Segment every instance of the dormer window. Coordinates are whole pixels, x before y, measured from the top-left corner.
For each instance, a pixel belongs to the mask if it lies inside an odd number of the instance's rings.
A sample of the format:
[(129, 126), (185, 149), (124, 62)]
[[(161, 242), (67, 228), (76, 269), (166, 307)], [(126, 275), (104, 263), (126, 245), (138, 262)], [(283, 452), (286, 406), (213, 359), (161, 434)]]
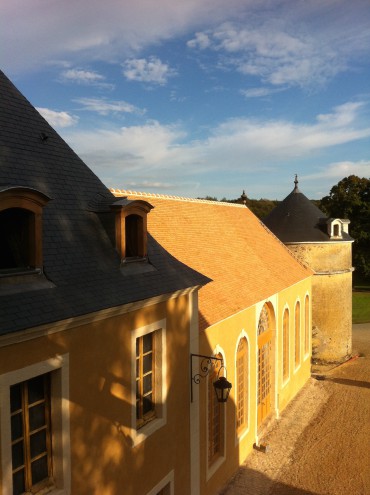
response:
[(111, 207), (116, 214), (115, 222), (116, 240), (116, 247), (121, 259), (122, 264), (133, 261), (145, 261), (147, 258), (147, 215), (153, 207), (148, 202), (141, 200), (130, 200), (124, 198), (115, 202)]
[(332, 218), (327, 220), (327, 224), (328, 234), (331, 240), (332, 239), (342, 239), (342, 233), (349, 229), (348, 228), (348, 224), (342, 225), (343, 222), (346, 222), (339, 219), (334, 219)]
[(0, 275), (4, 276), (29, 272), (42, 271), (43, 260), (42, 255), (42, 210), (50, 198), (40, 192), (30, 188), (15, 186), (8, 186), (4, 187), (0, 187), (0, 230), (1, 234), (0, 241)]

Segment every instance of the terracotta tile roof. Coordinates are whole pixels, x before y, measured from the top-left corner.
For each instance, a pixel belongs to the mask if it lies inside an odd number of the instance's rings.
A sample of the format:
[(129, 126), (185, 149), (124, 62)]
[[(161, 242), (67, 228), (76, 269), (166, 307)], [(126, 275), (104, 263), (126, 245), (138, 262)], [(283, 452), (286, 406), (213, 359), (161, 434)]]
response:
[(117, 196), (126, 196), (130, 199), (139, 197), (144, 198), (155, 207), (148, 216), (148, 231), (165, 249), (182, 262), (210, 278), (212, 282), (201, 288), (199, 295), (199, 307), (201, 315), (201, 328), (204, 328), (230, 316), (310, 276), (312, 272), (297, 261), (288, 250), (263, 224), (250, 210), (243, 205), (141, 193), (115, 189), (110, 190)]

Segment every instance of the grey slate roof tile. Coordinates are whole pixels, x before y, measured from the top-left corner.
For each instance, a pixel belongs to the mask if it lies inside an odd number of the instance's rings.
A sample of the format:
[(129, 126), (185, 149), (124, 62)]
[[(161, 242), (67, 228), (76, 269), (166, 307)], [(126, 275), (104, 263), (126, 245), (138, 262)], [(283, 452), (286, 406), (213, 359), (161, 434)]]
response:
[[(148, 256), (156, 271), (129, 276), (122, 275), (118, 255), (111, 241), (111, 233), (104, 228), (97, 214), (89, 211), (89, 205), (98, 195), (108, 204), (117, 200), (97, 177), (50, 126), (0, 71), (0, 183), (32, 187), (53, 198), (43, 209), (43, 258), (45, 276), (55, 284), (54, 288), (38, 290), (0, 296), (0, 335), (31, 327), (81, 315), (207, 283), (209, 279), (175, 259), (149, 235), (148, 241)], [(50, 136), (46, 142), (40, 140), (41, 131)]]
[[(280, 203), (263, 219), (263, 223), (284, 243), (291, 242), (327, 242), (331, 241), (326, 228), (322, 221), (327, 216), (316, 206), (296, 187), (284, 200)], [(343, 232), (343, 239), (334, 242), (350, 241), (353, 239), (347, 234)]]

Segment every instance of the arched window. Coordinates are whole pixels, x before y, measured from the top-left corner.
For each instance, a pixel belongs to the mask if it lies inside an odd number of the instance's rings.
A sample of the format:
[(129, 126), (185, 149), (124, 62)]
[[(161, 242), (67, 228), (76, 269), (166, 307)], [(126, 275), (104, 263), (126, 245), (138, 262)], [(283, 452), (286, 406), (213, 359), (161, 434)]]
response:
[(248, 343), (246, 337), (240, 339), (237, 350), (236, 362), (237, 394), (237, 406), (236, 410), (237, 418), (237, 429), (238, 433), (244, 430), (248, 425)]
[[(214, 389), (213, 384), (218, 377), (218, 369), (214, 369), (208, 376), (208, 465), (211, 466), (219, 457), (223, 455), (224, 449), (224, 409), (223, 404), (218, 402)], [(222, 356), (219, 352), (215, 357), (222, 358)]]
[(8, 186), (0, 190), (0, 271), (3, 276), (17, 275), (18, 273), (36, 269), (42, 269), (43, 260), (42, 257), (42, 216), (43, 208), (50, 199), (42, 193), (33, 189), (17, 186)]
[(258, 324), (258, 381), (257, 404), (257, 422), (259, 427), (267, 417), (271, 411), (273, 396), (273, 379), (272, 375), (273, 365), (273, 347), (272, 349), (274, 316), (273, 311), (268, 304), (265, 303), (260, 313)]
[(116, 236), (116, 247), (123, 263), (131, 261), (142, 261), (146, 259), (147, 255), (147, 215), (153, 207), (148, 202), (141, 200), (130, 200), (123, 198), (114, 203), (111, 208), (116, 214), (115, 224)]
[(142, 237), (143, 237), (143, 219), (140, 215), (132, 214), (125, 217), (125, 228), (126, 250), (126, 258), (144, 257)]
[(301, 326), (300, 317), (300, 304), (301, 303), (297, 302), (295, 308), (295, 364), (296, 368), (300, 363), (300, 359), (301, 331), (300, 324)]
[(20, 208), (10, 208), (0, 212), (0, 229), (1, 233), (0, 252), (0, 270), (25, 270), (34, 267), (35, 260), (33, 255), (34, 231), (32, 227), (34, 224), (34, 212)]
[(304, 350), (305, 354), (309, 354), (309, 338), (310, 334), (309, 321), (309, 297), (310, 296), (306, 295), (305, 300), (305, 341)]
[(287, 308), (284, 310), (283, 321), (283, 353), (282, 357), (283, 361), (283, 381), (287, 380), (289, 376), (289, 311)]

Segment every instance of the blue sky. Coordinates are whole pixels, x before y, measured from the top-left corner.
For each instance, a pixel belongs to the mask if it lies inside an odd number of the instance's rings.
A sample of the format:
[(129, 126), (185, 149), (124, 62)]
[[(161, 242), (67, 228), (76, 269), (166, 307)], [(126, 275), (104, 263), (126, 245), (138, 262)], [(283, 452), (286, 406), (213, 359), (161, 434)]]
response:
[(250, 198), (282, 199), (293, 189), (294, 174), (298, 173), (301, 190), (310, 198), (321, 198), (342, 178), (351, 174), (370, 178), (370, 0), (155, 0), (73, 0), (3, 0), (0, 7), (0, 57), (2, 70), (108, 187), (193, 197), (211, 196), (237, 198), (244, 188)]

